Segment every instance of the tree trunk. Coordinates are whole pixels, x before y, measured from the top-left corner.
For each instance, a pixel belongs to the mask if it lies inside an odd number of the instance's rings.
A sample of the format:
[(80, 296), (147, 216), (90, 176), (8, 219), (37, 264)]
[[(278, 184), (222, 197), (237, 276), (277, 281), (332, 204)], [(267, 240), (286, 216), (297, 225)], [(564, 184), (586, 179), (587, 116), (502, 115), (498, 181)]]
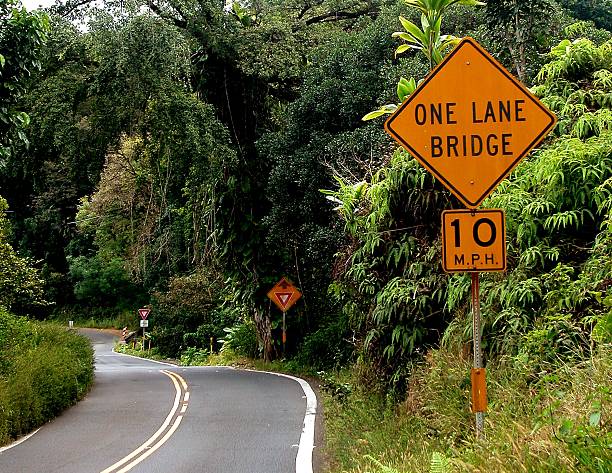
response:
[(271, 323), (269, 315), (262, 310), (255, 309), (254, 314), (254, 320), (256, 327), (258, 340), (263, 348), (263, 355), (264, 361), (271, 361), (273, 357), (274, 351), (273, 341), (272, 338)]
[(527, 63), (525, 39), (526, 33), (528, 26), (521, 23), (521, 19), (517, 11), (515, 14), (514, 37), (515, 47), (509, 46), (510, 51), (513, 58), (518, 79), (523, 83), (525, 83), (527, 76)]

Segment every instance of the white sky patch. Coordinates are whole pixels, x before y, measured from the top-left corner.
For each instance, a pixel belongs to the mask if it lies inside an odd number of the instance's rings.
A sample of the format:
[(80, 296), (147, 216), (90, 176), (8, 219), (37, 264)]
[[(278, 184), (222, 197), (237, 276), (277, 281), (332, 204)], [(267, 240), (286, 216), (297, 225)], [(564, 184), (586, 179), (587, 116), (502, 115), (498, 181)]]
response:
[(22, 0), (22, 4), (25, 6), (28, 11), (31, 11), (41, 7), (44, 8), (51, 6), (54, 2), (54, 0)]

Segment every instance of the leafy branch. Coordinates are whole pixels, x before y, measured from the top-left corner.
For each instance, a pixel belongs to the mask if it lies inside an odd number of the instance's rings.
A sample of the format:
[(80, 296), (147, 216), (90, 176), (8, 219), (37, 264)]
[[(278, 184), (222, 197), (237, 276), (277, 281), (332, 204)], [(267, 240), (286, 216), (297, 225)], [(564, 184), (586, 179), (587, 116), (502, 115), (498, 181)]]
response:
[[(420, 51), (427, 57), (430, 71), (442, 61), (447, 52), (459, 42), (460, 38), (453, 35), (441, 35), (441, 26), (443, 15), (454, 4), (469, 6), (481, 6), (486, 4), (476, 0), (404, 0), (406, 4), (421, 11), (421, 28), (401, 15), (399, 19), (404, 30), (395, 32), (391, 35), (406, 42), (395, 49), (395, 57), (410, 50)], [(414, 92), (416, 86), (420, 84), (422, 79), (417, 82), (414, 78), (407, 80), (402, 77), (398, 83), (397, 92), (400, 104), (387, 104), (365, 115), (361, 120), (366, 121), (388, 114), (392, 114), (407, 97)]]

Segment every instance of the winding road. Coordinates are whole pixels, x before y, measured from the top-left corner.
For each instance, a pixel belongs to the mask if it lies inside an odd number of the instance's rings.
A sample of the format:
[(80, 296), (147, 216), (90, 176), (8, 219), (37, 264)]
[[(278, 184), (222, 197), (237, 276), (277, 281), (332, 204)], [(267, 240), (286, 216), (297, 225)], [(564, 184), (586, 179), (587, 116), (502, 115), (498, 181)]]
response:
[(96, 354), (96, 373), (94, 387), (85, 399), (19, 443), (0, 449), (0, 473), (221, 473), (311, 473), (316, 401), (313, 391), (305, 381), (280, 375), (221, 367), (176, 367), (114, 353), (112, 349), (115, 338), (106, 332), (94, 330), (82, 330), (92, 341)]

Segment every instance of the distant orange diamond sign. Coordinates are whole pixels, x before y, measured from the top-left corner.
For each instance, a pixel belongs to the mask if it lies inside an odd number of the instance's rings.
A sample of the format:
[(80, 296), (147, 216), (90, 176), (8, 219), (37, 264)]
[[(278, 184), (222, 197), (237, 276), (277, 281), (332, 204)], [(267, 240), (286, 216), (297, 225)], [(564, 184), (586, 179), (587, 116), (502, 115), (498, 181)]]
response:
[(385, 123), (385, 130), (469, 208), (476, 208), (532, 149), (540, 143), (556, 124), (556, 117), (497, 61), (472, 38), (464, 38)]
[(267, 295), (277, 306), (281, 311), (285, 312), (295, 304), (302, 296), (301, 292), (283, 277), (267, 294)]

